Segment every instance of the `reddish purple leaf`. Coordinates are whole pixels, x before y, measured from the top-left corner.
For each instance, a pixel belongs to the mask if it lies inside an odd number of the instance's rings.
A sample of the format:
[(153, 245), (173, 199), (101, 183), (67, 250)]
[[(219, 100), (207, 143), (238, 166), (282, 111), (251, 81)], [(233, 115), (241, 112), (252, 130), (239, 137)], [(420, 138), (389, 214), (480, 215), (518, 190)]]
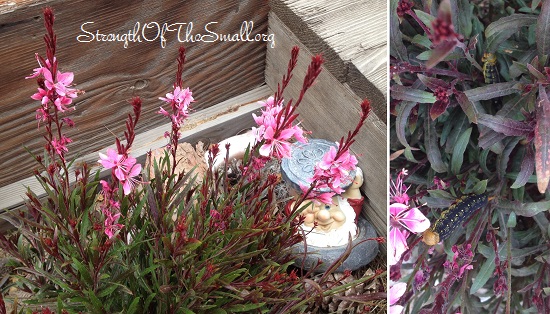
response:
[(447, 40), (443, 41), (436, 46), (432, 51), (432, 53), (426, 63), (426, 69), (430, 69), (435, 66), (435, 65), (441, 61), (454, 50), (457, 45), (458, 41), (455, 39), (451, 40)]
[(432, 120), (434, 120), (438, 117), (445, 112), (449, 104), (449, 101), (444, 101), (438, 100), (431, 106), (430, 111), (430, 116)]
[(536, 123), (534, 143), (536, 152), (535, 157), (538, 189), (540, 193), (545, 193), (550, 180), (550, 102), (544, 86), (540, 83), (539, 88), (539, 99), (536, 106)]
[(508, 136), (527, 136), (533, 131), (533, 127), (529, 124), (525, 122), (515, 120), (501, 116), (496, 115), (496, 116), (480, 113), (477, 120), (478, 124), (484, 125), (493, 130), (499, 133), (504, 134)]
[(529, 178), (533, 172), (535, 163), (534, 158), (534, 152), (530, 144), (527, 145), (525, 155), (522, 162), (520, 170), (516, 179), (511, 188), (516, 189), (514, 188), (519, 188), (523, 186), (528, 182)]
[(457, 91), (455, 94), (456, 98), (462, 109), (468, 118), (472, 123), (477, 123), (477, 119), (478, 111), (475, 104), (470, 101), (466, 95), (462, 92)]
[(421, 82), (432, 91), (436, 91), (438, 87), (440, 87), (446, 89), (450, 89), (450, 86), (451, 87), (449, 83), (443, 80), (437, 78), (431, 77), (426, 76), (422, 74), (417, 75)]

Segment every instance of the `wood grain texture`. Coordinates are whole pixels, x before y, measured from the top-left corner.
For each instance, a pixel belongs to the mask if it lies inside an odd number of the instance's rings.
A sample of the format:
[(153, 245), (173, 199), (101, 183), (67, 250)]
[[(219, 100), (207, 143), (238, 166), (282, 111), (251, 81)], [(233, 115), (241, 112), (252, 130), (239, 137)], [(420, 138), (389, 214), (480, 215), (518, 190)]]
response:
[[(207, 145), (211, 143), (216, 143), (226, 138), (237, 134), (255, 125), (252, 115), (255, 111), (258, 115), (260, 106), (257, 101), (266, 99), (273, 93), (268, 86), (264, 85), (251, 91), (205, 109), (191, 115), (183, 128), (181, 141), (194, 144), (200, 141)], [(44, 195), (44, 191), (34, 177), (27, 178), (0, 188), (0, 197), (2, 204), (0, 215), (6, 215), (6, 211), (22, 209), (27, 186), (38, 195)], [(170, 124), (165, 124), (137, 135), (132, 148), (132, 154), (142, 165), (145, 160), (145, 155), (148, 151), (162, 147), (168, 143), (163, 135), (165, 131), (170, 130)], [(99, 169), (98, 162), (98, 152), (94, 151), (83, 156), (76, 161), (75, 166), (85, 162), (93, 166), (92, 173)], [(0, 218), (0, 233), (6, 230), (11, 226)], [(109, 171), (102, 171), (101, 176), (109, 175)], [(103, 147), (100, 151), (105, 152), (108, 147)], [(109, 148), (115, 148), (113, 144)]]
[[(207, 22), (219, 22), (211, 28), (220, 33), (238, 33), (243, 21), (254, 21), (253, 34), (267, 33), (267, 0), (227, 1), (208, 0), (178, 1), (92, 1), (76, 0), (69, 3), (61, 0), (47, 1), (22, 0), (12, 5), (4, 3), (0, 6), (0, 52), (3, 62), (0, 72), (0, 131), (0, 188), (27, 177), (34, 163), (23, 147), (27, 147), (34, 153), (41, 152), (44, 144), (34, 116), (39, 104), (29, 98), (36, 90), (36, 81), (23, 79), (36, 68), (35, 51), (44, 56), (42, 7), (49, 6), (54, 9), (56, 20), (55, 29), (58, 36), (57, 54), (61, 71), (75, 72), (75, 87), (87, 92), (76, 99), (76, 111), (69, 113), (77, 126), (65, 133), (76, 142), (69, 145), (69, 158), (101, 149), (113, 143), (113, 134), (123, 134), (125, 117), (130, 109), (128, 101), (133, 96), (143, 97), (143, 114), (137, 132), (142, 133), (165, 123), (164, 118), (156, 113), (162, 102), (158, 98), (171, 90), (175, 75), (177, 50), (180, 45), (174, 33), (167, 34), (166, 48), (161, 48), (160, 41), (132, 43), (125, 49), (121, 42), (103, 42), (81, 43), (75, 37), (84, 33), (80, 29), (83, 22), (95, 22), (87, 28), (92, 31), (98, 30), (102, 33), (126, 33), (133, 28), (136, 22), (181, 23), (194, 22), (193, 33), (205, 33), (204, 27)], [(187, 59), (183, 76), (185, 86), (190, 86), (196, 100), (192, 108), (197, 112), (263, 85), (266, 42), (254, 42), (204, 42), (184, 43), (187, 49)]]
[(325, 66), (340, 82), (346, 84), (361, 98), (369, 98), (372, 103), (374, 112), (385, 121), (387, 111), (386, 107), (388, 74), (387, 65), (387, 2), (383, 0), (346, 0), (342, 1), (324, 0), (271, 0), (272, 10), (279, 18), (313, 54), (322, 53), (326, 61)]
[[(321, 73), (313, 87), (306, 94), (298, 110), (300, 114), (299, 119), (304, 127), (312, 132), (311, 137), (337, 141), (349, 131), (354, 129), (359, 118), (361, 98), (356, 95), (349, 87), (340, 83), (330, 72), (325, 69)], [(359, 166), (364, 170), (365, 180), (362, 190), (368, 198), (364, 213), (376, 228), (379, 236), (386, 236), (387, 204), (387, 135), (386, 124), (378, 118), (375, 114), (371, 114), (360, 132), (351, 148), (352, 152), (358, 156)], [(301, 49), (298, 63), (293, 73), (293, 77), (284, 95), (286, 100), (298, 97), (306, 71), (312, 56), (310, 52), (274, 13), (269, 13), (269, 32), (274, 33), (277, 39), (277, 45), (275, 49), (269, 49), (267, 53), (266, 72), (266, 83), (275, 91), (278, 83), (286, 71), (286, 66), (290, 57), (291, 48), (297, 44)]]

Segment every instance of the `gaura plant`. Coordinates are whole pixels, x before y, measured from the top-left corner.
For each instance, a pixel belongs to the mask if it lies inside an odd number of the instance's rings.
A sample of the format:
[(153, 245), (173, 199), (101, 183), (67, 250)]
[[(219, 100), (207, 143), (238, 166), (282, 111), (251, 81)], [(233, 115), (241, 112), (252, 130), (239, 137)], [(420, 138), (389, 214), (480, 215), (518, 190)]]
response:
[[(179, 130), (187, 118), (195, 96), (183, 83), (182, 77), (185, 60), (185, 48), (179, 48), (175, 84), (162, 100), (159, 114), (170, 120), (171, 129), (165, 133), (168, 143), (163, 156), (155, 160), (149, 153), (144, 168), (131, 154), (143, 103), (138, 96), (130, 100), (132, 112), (128, 115), (123, 139), (115, 138), (115, 148), (99, 153), (98, 163), (110, 173), (110, 178), (102, 178), (86, 164), (76, 165), (65, 157), (73, 140), (64, 135), (64, 128), (75, 125), (68, 115), (74, 110), (73, 101), (82, 91), (72, 88), (73, 72), (61, 72), (56, 55), (56, 36), (53, 29), (54, 17), (52, 9), (44, 9), (46, 58), (37, 55), (39, 66), (29, 78), (37, 79), (39, 88), (32, 98), (41, 102), (35, 117), (45, 131), (45, 152), (34, 157), (38, 165), (35, 175), (47, 194), (42, 199), (28, 188), (26, 209), (5, 218), (18, 229), (10, 234), (0, 234), (0, 247), (11, 255), (8, 265), (10, 273), (1, 278), (0, 310), (4, 310), (7, 289), (13, 288), (31, 295), (21, 304), (29, 310), (28, 306), (43, 307), (42, 313), (50, 313), (52, 308), (62, 313), (227, 313), (247, 312), (270, 313), (295, 313), (318, 307), (323, 298), (384, 275), (384, 270), (378, 270), (375, 275), (345, 282), (331, 282), (328, 277), (341, 260), (313, 280), (313, 270), (306, 272), (292, 266), (295, 256), (291, 248), (303, 240), (298, 228), (302, 220), (300, 212), (307, 204), (280, 208), (273, 191), (281, 178), (262, 170), (267, 159), (282, 157), (291, 138), (304, 141), (303, 131), (292, 123), (297, 117), (295, 110), (321, 70), (322, 57), (313, 57), (298, 100), (283, 104), (282, 95), (297, 61), (298, 49), (293, 49), (287, 72), (271, 104), (267, 100), (263, 119), (258, 118), (257, 143), (247, 151), (239, 168), (240, 177), (229, 177), (227, 162), (217, 171), (212, 164), (220, 149), (216, 144), (209, 150), (207, 170), (198, 182), (196, 172), (178, 173), (176, 152), (181, 136)], [(348, 171), (339, 167), (340, 158), (349, 156), (348, 148), (357, 132), (350, 132), (335, 154), (324, 159), (317, 178), (310, 184), (333, 184), (325, 178), (324, 171)], [(360, 128), (370, 110), (369, 102), (364, 100), (356, 131)], [(376, 297), (351, 299), (366, 306), (385, 295), (376, 293)], [(351, 243), (341, 259), (346, 258), (351, 250)], [(307, 192), (301, 201), (312, 197)], [(349, 271), (341, 279), (349, 279)], [(11, 311), (17, 312), (17, 302)]]
[(393, 178), (390, 209), (390, 251), (392, 287), (390, 301), (392, 313), (431, 313), (530, 312), (545, 313), (550, 311), (549, 242), (549, 211), (550, 207), (548, 183), (550, 178), (550, 105), (548, 101), (550, 38), (550, 1), (477, 1), (455, 0), (434, 1), (390, 0), (391, 92), (391, 166)]

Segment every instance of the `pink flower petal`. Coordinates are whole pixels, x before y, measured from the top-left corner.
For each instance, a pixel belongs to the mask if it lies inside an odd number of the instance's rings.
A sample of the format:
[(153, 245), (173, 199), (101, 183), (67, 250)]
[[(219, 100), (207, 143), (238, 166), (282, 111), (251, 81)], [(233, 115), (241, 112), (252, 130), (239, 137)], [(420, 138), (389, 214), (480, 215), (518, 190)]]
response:
[(400, 260), (402, 255), (408, 248), (406, 241), (406, 232), (405, 234), (397, 228), (392, 228), (389, 234), (388, 257), (389, 266), (397, 264)]
[(400, 215), (399, 222), (412, 232), (418, 233), (423, 232), (430, 227), (430, 222), (422, 213), (419, 209), (415, 207), (408, 210), (408, 211), (404, 212)]
[(389, 293), (389, 304), (390, 306), (395, 304), (404, 294), (406, 292), (407, 284), (402, 282), (399, 282), (390, 287)]

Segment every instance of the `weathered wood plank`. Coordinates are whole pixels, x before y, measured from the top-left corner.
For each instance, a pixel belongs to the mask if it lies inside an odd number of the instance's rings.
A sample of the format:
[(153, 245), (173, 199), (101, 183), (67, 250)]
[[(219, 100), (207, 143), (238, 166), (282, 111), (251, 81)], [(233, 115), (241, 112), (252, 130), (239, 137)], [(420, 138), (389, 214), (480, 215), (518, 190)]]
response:
[[(43, 139), (37, 135), (34, 113), (39, 103), (29, 98), (35, 92), (36, 84), (33, 80), (23, 80), (37, 67), (34, 52), (44, 55), (42, 6), (51, 6), (56, 14), (56, 31), (58, 35), (58, 59), (62, 70), (75, 72), (75, 87), (87, 91), (76, 100), (76, 111), (70, 113), (77, 126), (66, 134), (76, 142), (70, 145), (70, 158), (106, 147), (112, 140), (111, 131), (117, 134), (122, 132), (127, 111), (127, 100), (134, 96), (141, 96), (144, 102), (142, 121), (137, 131), (141, 133), (162, 125), (165, 120), (156, 114), (161, 103), (158, 98), (169, 91), (174, 80), (175, 60), (179, 43), (174, 32), (166, 34), (166, 47), (162, 48), (159, 40), (148, 42), (130, 42), (127, 49), (119, 42), (77, 42), (76, 37), (84, 34), (80, 29), (83, 22), (95, 22), (86, 26), (89, 31), (105, 33), (128, 33), (138, 21), (143, 29), (144, 23), (194, 23), (192, 34), (205, 34), (205, 24), (218, 21), (209, 28), (218, 33), (231, 34), (238, 33), (244, 21), (254, 21), (253, 34), (267, 34), (267, 13), (269, 9), (265, 0), (231, 1), (210, 0), (174, 1), (92, 1), (76, 0), (69, 3), (60, 0), (42, 1), (25, 0), (0, 5), (0, 52), (3, 62), (0, 72), (0, 92), (3, 96), (0, 102), (0, 187), (24, 179), (28, 174), (26, 169), (31, 169), (33, 161), (23, 148), (27, 147), (35, 153), (42, 151)], [(199, 111), (258, 87), (264, 83), (265, 42), (188, 42), (184, 43), (188, 51), (184, 74), (184, 84), (191, 87), (195, 96), (194, 110)], [(152, 36), (157, 30), (151, 29), (146, 35)]]
[[(308, 92), (298, 110), (300, 114), (299, 118), (305, 128), (313, 132), (312, 137), (321, 138), (337, 141), (349, 131), (354, 128), (359, 117), (361, 99), (348, 87), (342, 84), (328, 71), (323, 70), (318, 78), (316, 83)], [(358, 135), (351, 149), (358, 157), (360, 166), (365, 172), (365, 183), (361, 189), (369, 199), (364, 213), (375, 226), (379, 235), (386, 236), (387, 206), (387, 131), (386, 124), (378, 118), (375, 114), (371, 114), (362, 130)], [(276, 89), (277, 84), (285, 72), (292, 46), (297, 45), (301, 48), (300, 56), (296, 68), (293, 73), (294, 77), (287, 88), (285, 98), (297, 97), (312, 54), (284, 24), (274, 13), (269, 13), (269, 32), (274, 33), (277, 39), (276, 49), (269, 49), (267, 53), (266, 70), (266, 82), (272, 89)]]
[(387, 2), (383, 0), (346, 0), (342, 1), (322, 0), (271, 0), (272, 10), (309, 50), (315, 54), (322, 53), (326, 61), (325, 67), (342, 83), (348, 84), (359, 97), (371, 99), (374, 112), (385, 121), (386, 114), (387, 84), (388, 75), (387, 66)]
[[(265, 85), (211, 107), (192, 114), (182, 129), (182, 142), (194, 143), (201, 141), (206, 144), (211, 143), (216, 143), (243, 130), (251, 127), (255, 124), (251, 114), (261, 108), (257, 101), (265, 99), (272, 94), (271, 89)], [(27, 178), (0, 188), (0, 199), (2, 203), (0, 210), (0, 216), (8, 210), (20, 208), (24, 200), (26, 187), (30, 187), (33, 192), (39, 195), (45, 194), (34, 177)], [(167, 140), (163, 136), (164, 132), (170, 130), (170, 124), (168, 123), (137, 135), (132, 148), (132, 156), (136, 157), (143, 164), (147, 152), (161, 147), (167, 144)], [(77, 160), (75, 164), (86, 162), (90, 165), (94, 165), (93, 170), (99, 169), (97, 164), (98, 152), (91, 152)], [(0, 219), (0, 232), (5, 230), (9, 226)], [(25, 176), (32, 175), (29, 168)], [(108, 147), (105, 147), (98, 151), (105, 152)], [(108, 175), (108, 171), (104, 171), (101, 175)], [(111, 143), (114, 143), (114, 139), (111, 135)], [(109, 147), (114, 148), (114, 144)]]

